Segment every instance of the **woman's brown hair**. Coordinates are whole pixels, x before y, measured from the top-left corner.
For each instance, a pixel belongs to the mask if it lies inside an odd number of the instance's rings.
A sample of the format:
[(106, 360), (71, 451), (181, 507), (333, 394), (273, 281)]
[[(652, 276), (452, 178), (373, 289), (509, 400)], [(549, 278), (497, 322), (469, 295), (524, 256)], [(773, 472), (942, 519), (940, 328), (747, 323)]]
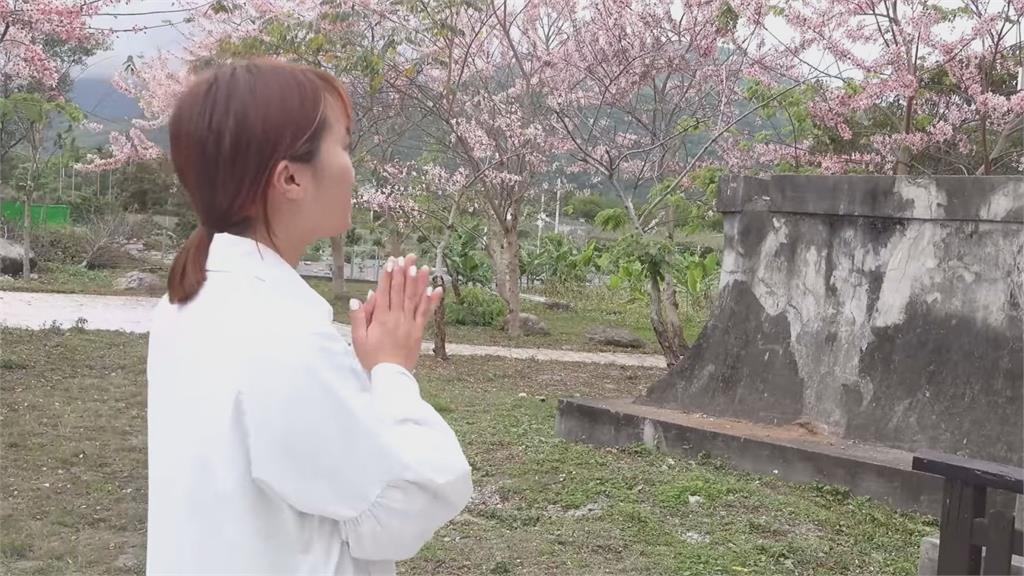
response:
[(268, 190), (274, 169), (283, 160), (305, 163), (314, 161), (328, 121), (325, 107), (332, 101), (341, 106), (347, 119), (351, 123), (351, 104), (339, 81), (324, 71), (279, 61), (257, 60), (223, 65), (198, 77), (177, 100), (169, 124), (171, 158), (178, 178), (188, 195), (199, 224), (178, 253), (171, 267), (168, 280), (169, 298), (172, 303), (187, 303), (198, 293), (206, 278), (206, 262), (214, 233), (251, 234), (260, 226), (269, 233)]

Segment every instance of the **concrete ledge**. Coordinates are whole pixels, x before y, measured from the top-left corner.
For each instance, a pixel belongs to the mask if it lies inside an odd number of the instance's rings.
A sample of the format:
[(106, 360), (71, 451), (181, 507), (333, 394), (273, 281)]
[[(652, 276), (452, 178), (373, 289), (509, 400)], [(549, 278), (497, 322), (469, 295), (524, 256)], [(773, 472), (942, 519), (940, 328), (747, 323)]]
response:
[[(939, 539), (936, 537), (927, 537), (922, 540), (920, 551), (918, 570), (919, 576), (935, 576), (938, 574), (937, 567), (938, 561)], [(1013, 556), (1011, 563), (1011, 576), (1024, 576), (1024, 558), (1017, 556)], [(983, 562), (985, 552), (983, 548), (982, 554)]]
[(819, 482), (848, 487), (854, 495), (871, 497), (894, 508), (939, 516), (944, 485), (941, 478), (911, 471), (912, 453), (882, 447), (865, 445), (811, 433), (798, 426), (770, 426), (683, 413), (678, 411), (634, 404), (630, 399), (614, 400), (564, 399), (559, 402), (556, 426), (559, 437), (598, 446), (619, 447), (643, 443), (675, 455), (694, 457), (706, 453), (744, 471), (775, 476), (787, 481), (800, 483)]
[(1024, 223), (1024, 178), (1017, 176), (947, 176), (925, 177), (858, 175), (854, 176), (798, 175), (775, 175), (768, 179), (732, 175), (721, 182), (716, 207), (720, 212), (731, 213), (754, 209), (766, 209), (773, 213), (846, 216), (891, 219)]

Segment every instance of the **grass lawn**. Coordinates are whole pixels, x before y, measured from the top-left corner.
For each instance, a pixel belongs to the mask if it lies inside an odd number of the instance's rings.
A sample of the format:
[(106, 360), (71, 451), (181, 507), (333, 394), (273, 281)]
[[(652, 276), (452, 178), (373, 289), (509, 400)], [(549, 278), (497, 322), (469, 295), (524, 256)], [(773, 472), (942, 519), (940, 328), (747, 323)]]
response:
[[(448, 342), (484, 345), (610, 352), (626, 352), (660, 354), (661, 351), (645, 311), (636, 305), (626, 305), (607, 289), (594, 287), (574, 298), (565, 298), (574, 306), (572, 311), (554, 311), (537, 302), (522, 300), (523, 311), (538, 316), (547, 326), (551, 333), (545, 336), (523, 336), (512, 338), (502, 330), (492, 327), (448, 325), (447, 330)], [(345, 296), (338, 301), (332, 298), (329, 280), (308, 279), (309, 284), (334, 305), (336, 321), (348, 323), (348, 299), (354, 297), (363, 299), (369, 289), (375, 287), (374, 283), (362, 281), (347, 281)], [(593, 343), (586, 338), (586, 333), (590, 328), (603, 327), (627, 328), (645, 341), (642, 349), (627, 350)], [(689, 314), (684, 329), (686, 339), (692, 343), (703, 329), (704, 319), (703, 314)], [(433, 330), (430, 326), (426, 337), (430, 338)]]
[(126, 291), (115, 288), (115, 281), (132, 270), (128, 269), (104, 269), (90, 270), (78, 266), (47, 263), (41, 263), (35, 273), (35, 278), (25, 280), (20, 277), (12, 277), (0, 275), (0, 290), (30, 292), (73, 293), (106, 295), (161, 296), (165, 290), (148, 292), (136, 291)]
[[(896, 512), (829, 486), (803, 486), (732, 472), (711, 461), (684, 462), (641, 448), (606, 451), (564, 442), (553, 435), (556, 399), (565, 396), (624, 396), (636, 394), (659, 375), (659, 370), (462, 357), (445, 364), (425, 358), (419, 370), (424, 396), (445, 416), (459, 436), (475, 471), (476, 496), (465, 512), (440, 531), (417, 557), (400, 565), (401, 574), (469, 575), (622, 574), (731, 575), (914, 574), (920, 537), (935, 530), (932, 521)], [(0, 422), (4, 431), (0, 465), (0, 572), (13, 575), (100, 574), (142, 574), (144, 568), (146, 488), (145, 421), (145, 338), (117, 333), (3, 330), (0, 334)]]
[[(604, 288), (594, 287), (576, 296), (564, 297), (574, 305), (573, 311), (554, 311), (537, 302), (523, 300), (523, 311), (536, 315), (545, 322), (552, 334), (545, 336), (524, 336), (512, 339), (502, 330), (490, 327), (449, 325), (447, 331), (449, 342), (484, 345), (614, 352), (661, 353), (643, 305), (625, 303), (621, 296)], [(164, 291), (122, 291), (114, 287), (114, 281), (130, 271), (115, 269), (88, 270), (75, 266), (43, 264), (35, 279), (26, 280), (0, 276), (0, 290), (111, 295), (161, 296)], [(354, 280), (346, 282), (346, 294), (340, 299), (333, 299), (329, 279), (308, 279), (309, 284), (333, 304), (336, 321), (348, 323), (348, 300), (353, 297), (364, 299), (367, 292), (376, 283)], [(627, 328), (644, 340), (644, 348), (635, 350), (629, 350), (596, 344), (588, 340), (585, 335), (590, 328), (601, 326)], [(703, 312), (686, 313), (684, 328), (686, 340), (692, 343), (699, 334), (704, 322)], [(430, 327), (427, 337), (433, 332)]]

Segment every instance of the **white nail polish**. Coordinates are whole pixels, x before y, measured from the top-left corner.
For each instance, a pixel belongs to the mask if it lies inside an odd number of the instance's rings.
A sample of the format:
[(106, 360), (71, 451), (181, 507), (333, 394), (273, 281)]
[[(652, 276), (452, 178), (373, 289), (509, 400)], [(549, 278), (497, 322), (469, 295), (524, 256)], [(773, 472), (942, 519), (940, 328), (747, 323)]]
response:
[(397, 265), (400, 269), (401, 268), (405, 266), (405, 258), (401, 256), (397, 258)]
[(385, 266), (385, 271), (389, 273), (393, 271), (395, 264), (394, 260), (393, 258), (389, 258)]
[(349, 305), (350, 311), (354, 311), (358, 310), (361, 306), (361, 304), (358, 300), (353, 298), (354, 299), (350, 299)]
[(373, 296), (374, 292), (372, 289), (369, 289), (367, 295), (367, 300), (368, 300)]
[(431, 295), (433, 291), (433, 287), (429, 286), (426, 289), (426, 295), (427, 297), (431, 296)]
[(415, 277), (417, 274), (417, 270), (414, 266), (410, 266), (408, 270), (409, 270), (408, 274), (410, 278)]

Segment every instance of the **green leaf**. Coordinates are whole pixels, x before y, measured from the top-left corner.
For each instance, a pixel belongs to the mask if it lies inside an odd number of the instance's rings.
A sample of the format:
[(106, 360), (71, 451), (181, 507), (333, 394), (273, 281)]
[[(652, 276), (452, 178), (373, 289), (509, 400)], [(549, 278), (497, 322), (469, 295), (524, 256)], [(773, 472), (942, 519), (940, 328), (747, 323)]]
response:
[(309, 37), (306, 41), (306, 50), (312, 53), (316, 53), (323, 49), (326, 43), (326, 37), (321, 34), (316, 34)]
[(726, 31), (734, 31), (739, 21), (739, 15), (731, 5), (726, 1), (719, 10), (718, 14), (716, 16), (716, 23), (721, 30)]
[(687, 288), (691, 294), (698, 294), (700, 283), (702, 279), (702, 273), (700, 268), (692, 267), (687, 271)]
[(215, 15), (230, 14), (234, 9), (233, 3), (229, 2), (225, 0), (215, 0), (210, 7), (211, 13)]
[(695, 117), (687, 116), (679, 120), (676, 125), (676, 131), (688, 134), (697, 133), (701, 131), (701, 120)]
[(843, 85), (843, 91), (848, 95), (854, 96), (860, 94), (864, 90), (863, 86), (859, 83), (853, 80), (846, 80)]
[(628, 224), (628, 216), (625, 210), (621, 208), (610, 208), (602, 211), (597, 214), (595, 218), (595, 225), (600, 229), (613, 232), (623, 230)]
[(706, 276), (711, 276), (715, 271), (719, 269), (719, 263), (718, 256), (716, 252), (712, 252), (705, 258), (703, 266)]

